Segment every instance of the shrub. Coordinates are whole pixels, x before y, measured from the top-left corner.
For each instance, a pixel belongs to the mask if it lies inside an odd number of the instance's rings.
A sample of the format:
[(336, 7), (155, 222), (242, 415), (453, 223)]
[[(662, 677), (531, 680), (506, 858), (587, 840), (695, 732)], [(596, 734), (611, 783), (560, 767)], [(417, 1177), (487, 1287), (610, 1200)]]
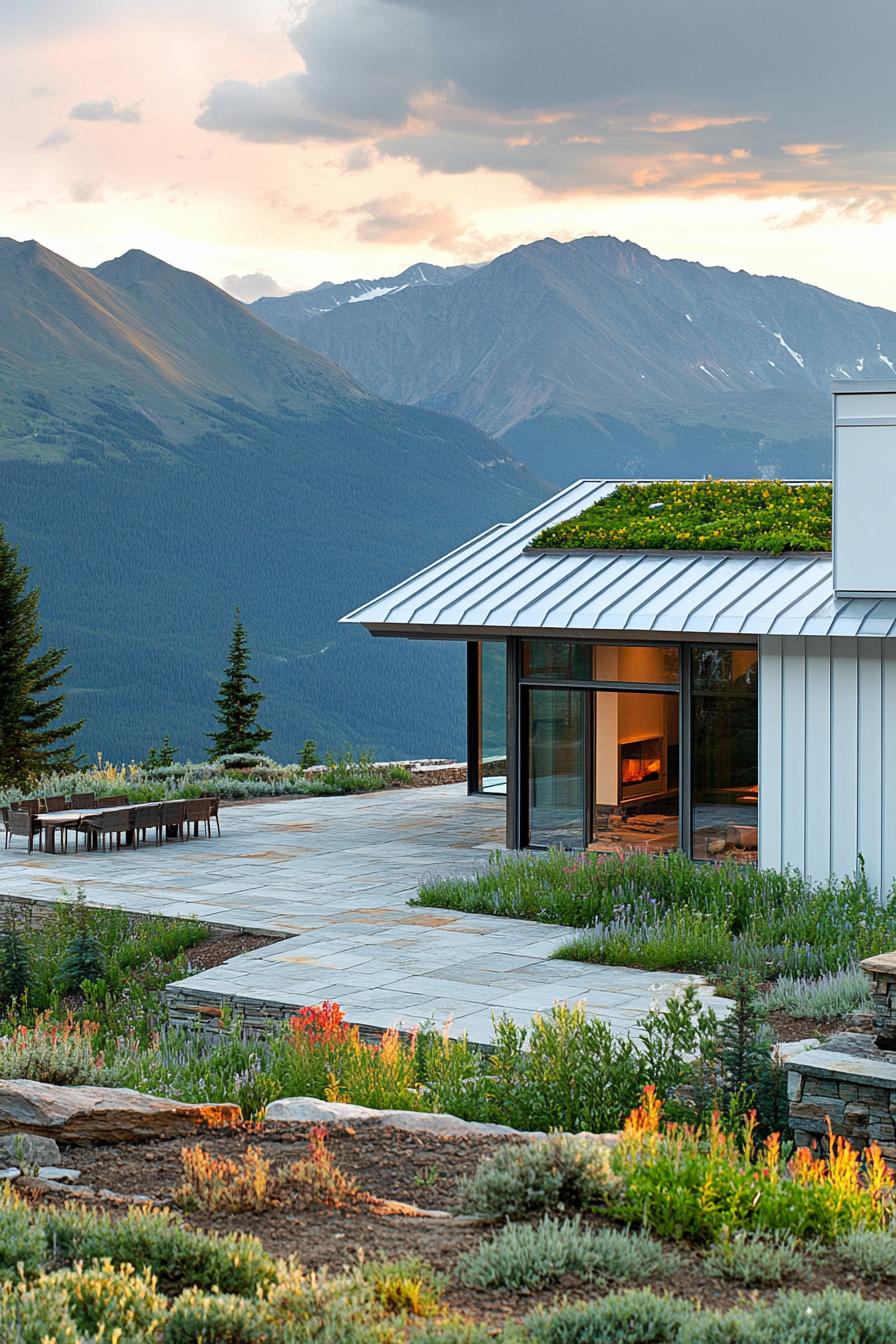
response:
[(896, 1237), (891, 1229), (886, 1231), (866, 1229), (852, 1232), (838, 1241), (833, 1249), (845, 1266), (871, 1279), (896, 1278)]
[(802, 1266), (802, 1253), (797, 1239), (787, 1234), (759, 1234), (740, 1231), (730, 1233), (726, 1232), (710, 1249), (704, 1259), (704, 1266), (710, 1274), (752, 1286), (763, 1286), (779, 1284), (799, 1273)]
[(199, 1209), (209, 1212), (225, 1212), (259, 1211), (276, 1201), (276, 1182), (271, 1173), (271, 1164), (255, 1146), (249, 1145), (240, 1158), (214, 1158), (199, 1144), (181, 1150), (184, 1183), (174, 1192), (174, 1198), (184, 1209)]
[(188, 1229), (170, 1211), (134, 1209), (115, 1219), (106, 1213), (97, 1213), (72, 1203), (64, 1207), (43, 1209), (38, 1219), (54, 1249), (54, 1259), (63, 1262), (108, 1260), (115, 1264), (131, 1264), (139, 1269), (148, 1268), (166, 1284), (204, 1288), (220, 1287), (221, 1291), (248, 1295), (274, 1281), (275, 1266), (257, 1238), (241, 1234), (219, 1235)]
[(283, 1199), (290, 1199), (308, 1208), (321, 1204), (338, 1206), (358, 1196), (357, 1185), (338, 1168), (326, 1144), (325, 1130), (319, 1126), (310, 1129), (308, 1139), (308, 1156), (276, 1170), (256, 1146), (249, 1145), (239, 1159), (213, 1157), (200, 1145), (181, 1150), (184, 1183), (174, 1192), (174, 1198), (183, 1208), (217, 1212), (259, 1211)]
[(354, 1180), (345, 1175), (337, 1165), (326, 1143), (326, 1130), (321, 1126), (315, 1126), (308, 1132), (308, 1156), (291, 1164), (279, 1172), (280, 1188), (309, 1208), (321, 1204), (337, 1207), (363, 1197), (359, 1192)]
[(326, 1092), (327, 1099), (333, 1101), (351, 1101), (355, 1104), (384, 1109), (420, 1109), (414, 1046), (405, 1042), (394, 1028), (386, 1030), (378, 1042), (369, 1044), (361, 1041), (358, 1029), (353, 1027), (347, 1037)]
[[(462, 1317), (450, 1317), (434, 1321), (430, 1320), (421, 1323), (409, 1338), (409, 1344), (492, 1344), (494, 1333), (485, 1326)], [(519, 1338), (524, 1338), (520, 1333)]]
[(33, 1216), (29, 1207), (8, 1187), (0, 1197), (0, 1278), (9, 1279), (20, 1275), (31, 1276), (36, 1275), (48, 1257), (48, 1241), (42, 1224)]
[(679, 1344), (694, 1309), (690, 1304), (671, 1297), (657, 1295), (647, 1290), (631, 1290), (582, 1305), (567, 1305), (548, 1312), (540, 1312), (528, 1317), (524, 1323), (525, 1332), (535, 1344)]
[(260, 767), (267, 768), (273, 768), (277, 766), (276, 762), (264, 753), (248, 752), (229, 752), (214, 758), (213, 765), (223, 769), (253, 770)]
[(100, 1084), (107, 1081), (103, 1055), (96, 1051), (97, 1025), (92, 1023), (79, 1023), (69, 1016), (61, 1024), (51, 1020), (50, 1013), (45, 1013), (36, 1019), (33, 1027), (21, 1026), (0, 1042), (0, 1077), (30, 1079), (41, 1082), (62, 1085)]
[(42, 1279), (33, 1284), (7, 1282), (0, 1285), (0, 1339), (11, 1344), (82, 1344), (79, 1332), (70, 1312), (68, 1294), (62, 1283)]
[(755, 1142), (755, 1117), (748, 1117), (739, 1135), (724, 1131), (716, 1115), (704, 1133), (699, 1128), (662, 1124), (660, 1103), (651, 1089), (646, 1089), (644, 1102), (628, 1119), (613, 1162), (625, 1181), (625, 1195), (616, 1210), (622, 1216), (669, 1238), (708, 1243), (718, 1238), (724, 1229), (790, 1233), (830, 1242), (856, 1228), (879, 1228), (884, 1221), (887, 1199), (895, 1181), (875, 1144), (865, 1151), (863, 1173), (861, 1156), (844, 1139), (829, 1134), (830, 1156), (822, 1158), (801, 1147), (786, 1165), (781, 1158), (779, 1135), (773, 1133), (762, 1145)]
[(391, 1262), (372, 1262), (362, 1265), (361, 1277), (369, 1286), (374, 1304), (381, 1311), (390, 1316), (429, 1317), (439, 1312), (441, 1293), (446, 1283), (442, 1276), (436, 1274), (430, 1264), (414, 1256)]
[(524, 1218), (539, 1211), (598, 1210), (620, 1193), (621, 1183), (611, 1167), (611, 1147), (606, 1141), (591, 1135), (554, 1134), (546, 1139), (502, 1146), (480, 1163), (473, 1174), (459, 1182), (457, 1199), (461, 1211), (492, 1217)]
[(129, 1264), (115, 1266), (108, 1260), (86, 1266), (78, 1262), (73, 1268), (58, 1271), (44, 1281), (61, 1285), (67, 1294), (69, 1311), (78, 1328), (91, 1335), (107, 1334), (113, 1338), (116, 1330), (120, 1331), (121, 1344), (141, 1344), (144, 1339), (151, 1338), (162, 1323), (166, 1310), (166, 1301), (158, 1291), (155, 1276), (147, 1269), (138, 1272)]
[(561, 1221), (545, 1217), (539, 1224), (509, 1224), (462, 1259), (458, 1271), (462, 1283), (481, 1288), (492, 1287), (538, 1289), (568, 1274), (574, 1274), (588, 1281), (638, 1283), (654, 1280), (674, 1270), (676, 1258), (645, 1234), (605, 1229), (596, 1232), (584, 1227), (577, 1216)]
[(709, 1317), (694, 1334), (695, 1344), (763, 1344), (890, 1344), (893, 1338), (893, 1303), (865, 1300), (856, 1294), (829, 1288), (822, 1293), (810, 1294), (791, 1292), (779, 1295), (772, 1303), (754, 1308), (734, 1310), (715, 1324)]
[(870, 1010), (871, 1003), (868, 977), (860, 968), (853, 966), (827, 973), (815, 979), (783, 976), (763, 995), (763, 1005), (767, 1011), (781, 1011), (793, 1016), (822, 1021), (846, 1017), (854, 1012)]
[(641, 1041), (615, 1035), (606, 1023), (588, 1017), (583, 1005), (556, 1004), (549, 1014), (534, 1016), (528, 1031), (506, 1018), (495, 1022), (495, 1052), (489, 1060), (490, 1090), (495, 1117), (519, 1129), (560, 1128), (568, 1132), (602, 1132), (617, 1129), (630, 1109), (637, 1104), (644, 1086), (651, 1082), (666, 1096), (692, 1072), (691, 1056), (702, 1053), (718, 1028), (713, 1013), (701, 1010), (695, 990), (689, 988), (682, 996), (670, 999), (664, 1009), (650, 1011), (639, 1023)]
[(272, 1318), (263, 1301), (216, 1292), (204, 1292), (197, 1289), (187, 1289), (174, 1302), (167, 1320), (163, 1336), (164, 1344), (283, 1344), (283, 1335), (278, 1323)]

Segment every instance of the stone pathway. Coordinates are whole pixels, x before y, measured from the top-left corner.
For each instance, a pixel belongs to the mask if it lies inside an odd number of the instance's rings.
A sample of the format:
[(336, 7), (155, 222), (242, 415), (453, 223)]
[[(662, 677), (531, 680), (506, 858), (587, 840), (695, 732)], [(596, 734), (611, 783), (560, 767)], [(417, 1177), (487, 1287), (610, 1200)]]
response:
[(46, 900), (83, 886), (90, 903), (170, 916), (191, 916), (219, 925), (284, 936), (284, 941), (236, 958), (171, 986), (177, 1018), (198, 1005), (230, 1001), (250, 1018), (275, 1015), (326, 999), (339, 1001), (350, 1021), (374, 1029), (431, 1021), (482, 1044), (492, 1040), (492, 1014), (507, 1014), (522, 1025), (558, 1000), (584, 1001), (590, 1015), (604, 1019), (616, 1033), (630, 1033), (650, 1006), (694, 983), (706, 1002), (723, 1010), (726, 1006), (699, 977), (549, 960), (550, 954), (576, 931), (566, 927), (406, 905), (426, 873), (470, 872), (503, 843), (504, 800), (467, 798), (463, 784), (365, 795), (241, 805), (221, 810), (222, 837), (105, 853), (27, 854), (19, 847), (0, 854), (0, 895)]

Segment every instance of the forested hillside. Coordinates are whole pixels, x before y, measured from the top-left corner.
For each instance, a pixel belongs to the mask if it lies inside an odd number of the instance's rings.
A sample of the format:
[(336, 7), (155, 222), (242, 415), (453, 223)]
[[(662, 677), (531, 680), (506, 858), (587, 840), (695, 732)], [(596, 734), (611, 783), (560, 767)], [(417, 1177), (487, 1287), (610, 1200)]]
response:
[[(89, 293), (83, 309), (73, 302), (70, 271), (60, 294), (54, 276), (63, 261), (49, 254), (54, 274), (37, 276), (38, 314), (21, 275), (0, 292), (3, 310), (13, 313), (19, 348), (30, 341), (26, 388), (13, 340), (0, 342), (0, 520), (41, 587), (45, 637), (70, 648), (72, 715), (87, 717), (81, 748), (116, 758), (139, 757), (167, 731), (184, 754), (202, 755), (236, 604), (241, 606), (266, 700), (260, 718), (274, 730), (273, 754), (293, 757), (306, 736), (336, 750), (349, 743), (391, 756), (463, 751), (462, 652), (454, 647), (377, 640), (337, 624), (340, 615), (489, 523), (520, 514), (546, 489), (482, 433), (445, 415), (392, 405), (362, 391), (336, 367), (273, 332), (214, 286), (150, 258), (73, 277)], [(236, 396), (208, 392), (233, 368)], [(16, 273), (7, 255), (0, 277)]]

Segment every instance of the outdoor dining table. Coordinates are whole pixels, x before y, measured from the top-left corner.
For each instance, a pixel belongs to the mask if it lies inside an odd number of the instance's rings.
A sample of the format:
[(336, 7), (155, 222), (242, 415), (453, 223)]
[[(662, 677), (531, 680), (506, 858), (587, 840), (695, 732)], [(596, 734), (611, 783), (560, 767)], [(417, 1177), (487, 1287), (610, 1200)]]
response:
[[(130, 805), (111, 808), (91, 808), (40, 813), (35, 817), (42, 829), (44, 841), (44, 852), (56, 853), (55, 836), (57, 830), (74, 826), (91, 817), (101, 815), (106, 812), (112, 813), (119, 812), (125, 814), (125, 819), (134, 805)], [(166, 827), (168, 835), (176, 833), (176, 827)], [(184, 802), (179, 799), (165, 799), (166, 802)], [(129, 829), (122, 826), (123, 831)]]

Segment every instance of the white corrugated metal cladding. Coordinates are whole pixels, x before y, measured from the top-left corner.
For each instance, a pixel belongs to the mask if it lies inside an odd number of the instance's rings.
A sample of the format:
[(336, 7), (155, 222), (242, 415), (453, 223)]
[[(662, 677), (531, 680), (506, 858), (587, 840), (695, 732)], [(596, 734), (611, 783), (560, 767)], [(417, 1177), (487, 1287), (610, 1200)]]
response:
[(586, 635), (596, 631), (664, 635), (758, 636), (763, 635), (882, 638), (896, 635), (896, 599), (835, 598), (830, 555), (765, 556), (746, 553), (530, 552), (527, 543), (548, 525), (573, 516), (614, 489), (617, 481), (578, 481), (514, 523), (494, 527), (342, 619), (381, 634), (474, 637), (479, 633), (541, 632)]

